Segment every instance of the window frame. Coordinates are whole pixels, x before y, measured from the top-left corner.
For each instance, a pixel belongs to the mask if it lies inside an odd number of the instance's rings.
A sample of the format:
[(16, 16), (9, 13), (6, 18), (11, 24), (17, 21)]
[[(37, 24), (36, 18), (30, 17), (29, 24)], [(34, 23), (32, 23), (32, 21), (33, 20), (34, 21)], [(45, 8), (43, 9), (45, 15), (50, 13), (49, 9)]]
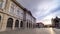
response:
[(1, 2), (1, 6), (0, 9), (4, 9), (6, 2), (6, 0), (2, 0)]
[[(14, 14), (15, 8), (14, 4), (15, 5), (13, 2), (10, 2), (9, 12), (10, 14)], [(12, 9), (13, 9), (13, 10), (12, 11)]]

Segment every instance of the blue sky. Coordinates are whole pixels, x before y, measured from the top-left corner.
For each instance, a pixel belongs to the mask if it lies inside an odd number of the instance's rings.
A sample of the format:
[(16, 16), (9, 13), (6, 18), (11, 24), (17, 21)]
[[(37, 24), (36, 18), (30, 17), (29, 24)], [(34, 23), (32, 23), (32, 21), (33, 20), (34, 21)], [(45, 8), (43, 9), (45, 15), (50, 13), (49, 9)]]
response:
[(43, 22), (45, 24), (51, 24), (51, 18), (53, 18), (57, 16), (60, 17), (60, 0), (18, 0), (19, 3), (32, 12), (33, 16), (35, 16), (37, 18), (37, 22)]

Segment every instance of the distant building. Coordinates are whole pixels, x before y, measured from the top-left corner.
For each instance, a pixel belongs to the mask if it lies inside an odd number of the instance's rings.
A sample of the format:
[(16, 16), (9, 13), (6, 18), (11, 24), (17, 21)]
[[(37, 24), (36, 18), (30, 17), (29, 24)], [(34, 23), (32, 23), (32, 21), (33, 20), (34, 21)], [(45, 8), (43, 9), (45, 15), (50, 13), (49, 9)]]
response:
[(53, 17), (51, 21), (52, 21), (52, 27), (56, 27), (59, 28), (60, 26), (60, 18), (57, 17), (53, 19)]
[(52, 27), (52, 25), (50, 24), (46, 25), (43, 26), (46, 28)]
[(36, 27), (39, 28), (43, 28), (44, 26), (44, 24), (40, 22), (41, 23), (36, 23)]
[(31, 14), (31, 11), (27, 10), (27, 9), (20, 5), (20, 3), (19, 3), (15, 0), (0, 0), (0, 31), (4, 31), (8, 30), (6, 31), (11, 30), (16, 30), (22, 28), (28, 28), (26, 27), (31, 28), (33, 28), (33, 24), (36, 23), (36, 18), (32, 16), (34, 15)]

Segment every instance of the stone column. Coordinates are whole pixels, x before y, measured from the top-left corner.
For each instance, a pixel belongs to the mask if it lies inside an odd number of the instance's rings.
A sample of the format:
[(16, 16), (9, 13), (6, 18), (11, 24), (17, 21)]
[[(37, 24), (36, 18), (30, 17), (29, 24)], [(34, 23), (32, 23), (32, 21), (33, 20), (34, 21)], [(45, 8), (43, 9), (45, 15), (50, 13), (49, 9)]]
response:
[(1, 27), (1, 31), (5, 31), (6, 29), (6, 28), (8, 17), (6, 14), (4, 14), (2, 20)]
[(19, 21), (19, 27), (20, 29), (20, 25), (21, 21)]
[(32, 24), (32, 29), (33, 27), (33, 22)]
[(13, 21), (13, 26), (12, 28), (14, 31), (15, 27), (15, 18)]

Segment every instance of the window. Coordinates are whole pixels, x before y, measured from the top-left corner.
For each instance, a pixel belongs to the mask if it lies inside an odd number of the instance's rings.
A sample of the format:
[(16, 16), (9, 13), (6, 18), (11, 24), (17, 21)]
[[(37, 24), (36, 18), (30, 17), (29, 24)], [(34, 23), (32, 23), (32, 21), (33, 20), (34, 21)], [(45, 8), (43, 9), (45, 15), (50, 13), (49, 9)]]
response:
[(3, 9), (5, 7), (6, 1), (7, 0), (0, 0), (0, 9)]
[(3, 2), (3, 0), (0, 0), (0, 8), (2, 8)]
[(12, 5), (10, 10), (11, 14), (13, 14), (14, 11), (14, 7)]
[(11, 3), (10, 12), (12, 14), (14, 14), (14, 9), (15, 7), (14, 3)]
[(20, 12), (18, 9), (17, 12), (18, 17)]

